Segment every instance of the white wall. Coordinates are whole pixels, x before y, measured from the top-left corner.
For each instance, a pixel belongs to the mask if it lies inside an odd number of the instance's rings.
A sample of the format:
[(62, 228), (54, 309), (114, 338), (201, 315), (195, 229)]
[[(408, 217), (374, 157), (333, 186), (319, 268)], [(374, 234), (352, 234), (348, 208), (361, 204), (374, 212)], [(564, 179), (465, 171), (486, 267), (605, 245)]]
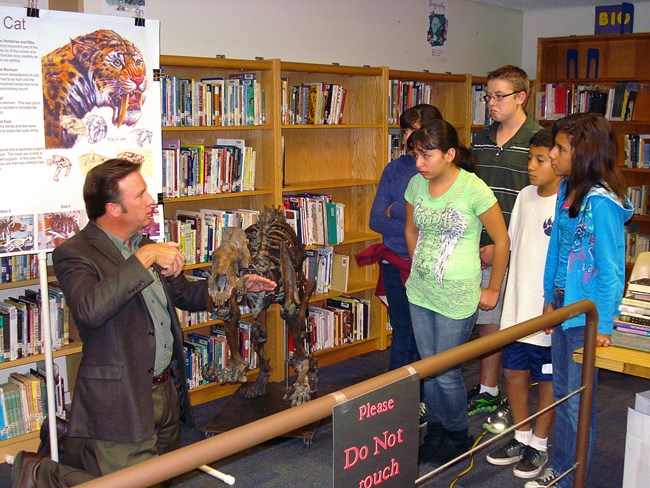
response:
[[(466, 0), (449, 0), (450, 18), (448, 60), (434, 60), (426, 40), (429, 0), (184, 0), (149, 0), (146, 9), (146, 17), (161, 20), (161, 54), (208, 56), (223, 54), (231, 58), (251, 59), (257, 56), (302, 62), (387, 66), (395, 69), (428, 70), (434, 72), (474, 73), (483, 75), (494, 67), (509, 63), (518, 64), (521, 60), (523, 13)], [(101, 13), (101, 0), (85, 0), (86, 13)]]
[[(576, 7), (559, 9), (533, 11), (525, 12), (523, 20), (523, 46), (521, 66), (532, 78), (536, 78), (537, 41), (538, 37), (556, 37), (572, 35), (590, 35), (594, 33), (595, 7)], [(650, 32), (650, 3), (633, 3), (635, 8), (633, 32)]]

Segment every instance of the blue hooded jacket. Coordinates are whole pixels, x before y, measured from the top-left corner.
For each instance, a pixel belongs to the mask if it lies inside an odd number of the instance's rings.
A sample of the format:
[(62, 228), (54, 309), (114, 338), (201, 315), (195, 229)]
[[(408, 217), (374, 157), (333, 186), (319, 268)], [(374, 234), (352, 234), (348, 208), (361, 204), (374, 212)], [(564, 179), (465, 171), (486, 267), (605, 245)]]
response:
[[(625, 247), (624, 224), (632, 215), (633, 207), (628, 198), (623, 202), (608, 189), (599, 186), (591, 189), (584, 198), (578, 214), (572, 248), (568, 256), (564, 301), (566, 305), (585, 299), (590, 299), (595, 303), (598, 311), (598, 334), (611, 334), (613, 326), (613, 319), (617, 315), (625, 284)], [(559, 225), (554, 225), (549, 244), (544, 277), (544, 295), (546, 304), (553, 302), (554, 282), (558, 270), (559, 246)], [(566, 180), (562, 179), (559, 189), (556, 207), (555, 222), (558, 222), (559, 213), (566, 198)], [(566, 321), (561, 325), (564, 329), (586, 325), (585, 315), (581, 314)]]

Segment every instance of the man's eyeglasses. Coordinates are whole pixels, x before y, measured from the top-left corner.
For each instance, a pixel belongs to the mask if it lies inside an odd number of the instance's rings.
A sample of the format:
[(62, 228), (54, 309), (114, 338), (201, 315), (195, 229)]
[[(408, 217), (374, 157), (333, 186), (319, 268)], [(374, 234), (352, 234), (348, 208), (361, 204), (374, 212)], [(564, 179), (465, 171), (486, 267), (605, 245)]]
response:
[(499, 102), (503, 100), (503, 99), (512, 95), (520, 93), (520, 91), (516, 91), (508, 94), (499, 94), (491, 95), (487, 94), (482, 97), (486, 103), (488, 103), (493, 99), (497, 102)]

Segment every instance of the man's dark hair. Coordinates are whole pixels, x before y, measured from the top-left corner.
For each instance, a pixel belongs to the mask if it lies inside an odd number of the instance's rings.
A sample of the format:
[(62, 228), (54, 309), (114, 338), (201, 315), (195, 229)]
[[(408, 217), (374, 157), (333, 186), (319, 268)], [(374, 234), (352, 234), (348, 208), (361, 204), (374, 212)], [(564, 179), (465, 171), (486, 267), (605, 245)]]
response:
[(83, 189), (83, 196), (88, 217), (92, 222), (105, 214), (106, 210), (105, 207), (107, 203), (122, 203), (122, 196), (119, 186), (119, 182), (132, 173), (139, 172), (142, 164), (123, 159), (116, 158), (110, 159), (91, 169), (88, 173), (86, 177)]

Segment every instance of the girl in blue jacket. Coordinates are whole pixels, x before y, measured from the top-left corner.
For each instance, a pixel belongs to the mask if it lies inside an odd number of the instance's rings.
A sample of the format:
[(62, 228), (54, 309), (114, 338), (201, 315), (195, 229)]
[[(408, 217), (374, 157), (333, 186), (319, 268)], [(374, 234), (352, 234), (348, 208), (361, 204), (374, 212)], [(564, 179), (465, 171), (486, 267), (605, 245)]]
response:
[[(598, 312), (597, 346), (608, 346), (615, 316), (623, 293), (625, 277), (625, 255), (624, 224), (632, 215), (634, 209), (626, 195), (626, 185), (616, 165), (616, 141), (610, 125), (603, 116), (593, 113), (578, 113), (566, 117), (556, 122), (553, 128), (554, 146), (550, 152), (551, 164), (556, 174), (563, 176), (558, 193), (555, 218), (549, 245), (544, 278), (545, 312), (585, 299), (595, 302)], [(554, 397), (556, 401), (580, 387), (582, 366), (573, 361), (573, 351), (584, 346), (585, 315), (581, 314), (553, 328), (552, 356)], [(581, 397), (577, 395), (556, 407), (556, 425), (555, 448), (551, 464), (537, 480), (527, 482), (525, 488), (546, 487), (574, 464), (579, 401)], [(596, 422), (596, 404), (594, 400), (592, 412), (589, 459), (593, 450)], [(572, 472), (554, 486), (563, 487), (572, 486)], [(596, 371), (594, 390), (598, 387)]]

